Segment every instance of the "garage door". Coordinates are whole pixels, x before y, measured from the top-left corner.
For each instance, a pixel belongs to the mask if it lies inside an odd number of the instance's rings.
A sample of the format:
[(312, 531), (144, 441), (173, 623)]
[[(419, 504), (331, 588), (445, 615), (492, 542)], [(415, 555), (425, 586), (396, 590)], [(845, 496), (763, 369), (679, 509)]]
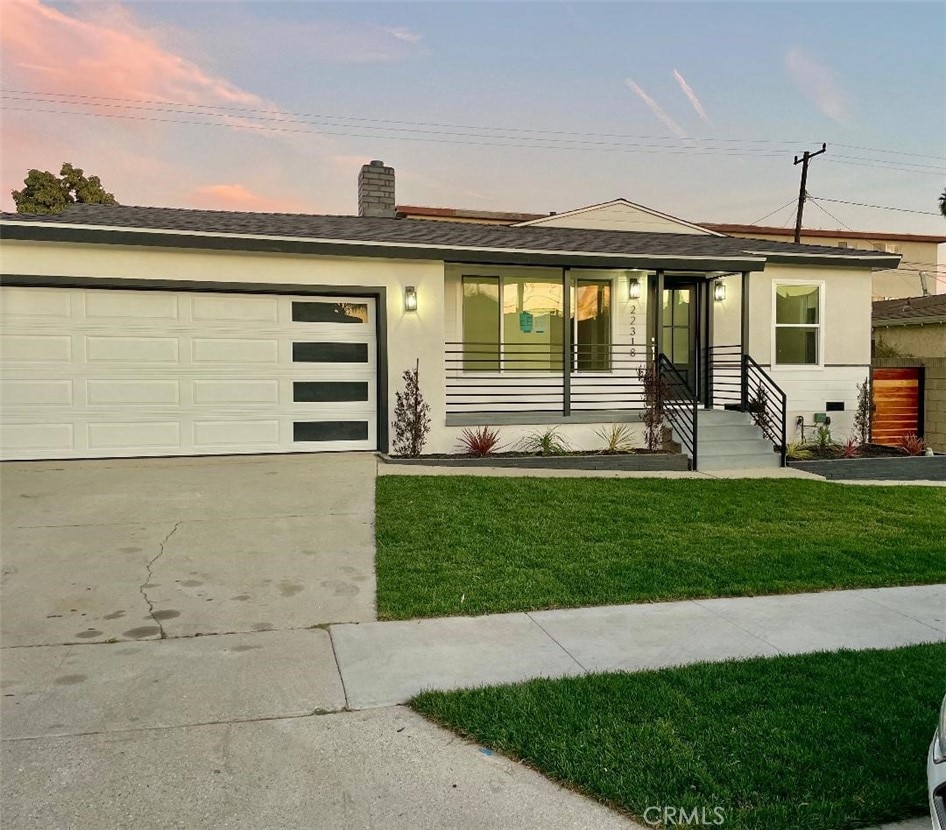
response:
[(377, 445), (377, 356), (374, 300), (369, 298), (93, 289), (4, 287), (0, 291), (2, 306), (2, 457), (13, 459), (118, 457), (375, 449)]

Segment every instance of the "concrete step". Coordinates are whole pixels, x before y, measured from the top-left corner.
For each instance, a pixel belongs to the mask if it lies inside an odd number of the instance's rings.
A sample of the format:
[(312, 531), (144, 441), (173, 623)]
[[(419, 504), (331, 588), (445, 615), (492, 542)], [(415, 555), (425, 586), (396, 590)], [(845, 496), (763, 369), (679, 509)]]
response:
[(729, 454), (773, 454), (772, 444), (766, 439), (755, 437), (747, 439), (709, 442), (698, 441), (699, 454), (715, 456)]
[(747, 469), (777, 469), (780, 465), (779, 455), (773, 452), (766, 454), (752, 453), (742, 454), (708, 455), (700, 451), (698, 458), (698, 471), (703, 472), (710, 472), (714, 470)]
[(698, 426), (698, 439), (702, 445), (704, 441), (711, 442), (744, 439), (757, 437), (761, 434), (759, 428), (752, 424), (722, 424), (706, 423), (701, 420)]

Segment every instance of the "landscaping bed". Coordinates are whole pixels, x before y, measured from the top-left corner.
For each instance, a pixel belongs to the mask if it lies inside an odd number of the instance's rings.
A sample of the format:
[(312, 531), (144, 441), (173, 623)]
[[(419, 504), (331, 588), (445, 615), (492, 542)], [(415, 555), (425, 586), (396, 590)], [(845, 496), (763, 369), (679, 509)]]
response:
[(377, 596), (379, 618), (390, 619), (490, 613), (707, 597), (752, 595), (946, 582), (946, 489), (915, 487), (849, 487), (809, 480), (713, 480), (436, 476), (382, 476), (376, 482)]
[(602, 674), (462, 691), (422, 693), (410, 705), (426, 717), (490, 748), (524, 762), (565, 785), (593, 797), (652, 827), (664, 808), (705, 811), (706, 824), (742, 830), (841, 830), (896, 821), (926, 814), (925, 760), (942, 696), (946, 644), (929, 644), (885, 651), (837, 652), (700, 665), (631, 674)]
[(790, 460), (788, 466), (807, 472), (819, 475), (832, 480), (932, 481), (946, 481), (946, 455), (922, 456), (905, 456), (894, 448), (886, 448), (894, 451), (891, 455), (855, 458), (832, 458), (812, 460)]
[(464, 455), (431, 454), (411, 458), (380, 455), (385, 464), (414, 465), (463, 468), (474, 467), (524, 468), (531, 469), (565, 469), (635, 471), (689, 471), (689, 460), (687, 456), (677, 453), (650, 452), (642, 450), (637, 452), (620, 453), (576, 452), (545, 456), (521, 452), (498, 453), (483, 457)]

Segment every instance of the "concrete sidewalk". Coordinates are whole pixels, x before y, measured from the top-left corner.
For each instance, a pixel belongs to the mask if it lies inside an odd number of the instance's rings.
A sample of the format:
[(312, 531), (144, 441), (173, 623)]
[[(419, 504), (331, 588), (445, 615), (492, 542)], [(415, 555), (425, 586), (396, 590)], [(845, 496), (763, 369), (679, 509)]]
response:
[(450, 689), (605, 671), (632, 671), (699, 662), (842, 649), (892, 648), (916, 643), (946, 641), (946, 584), (789, 595), (716, 599), (408, 621), (334, 625), (329, 628), (349, 709), (362, 709), (400, 704), (424, 689)]

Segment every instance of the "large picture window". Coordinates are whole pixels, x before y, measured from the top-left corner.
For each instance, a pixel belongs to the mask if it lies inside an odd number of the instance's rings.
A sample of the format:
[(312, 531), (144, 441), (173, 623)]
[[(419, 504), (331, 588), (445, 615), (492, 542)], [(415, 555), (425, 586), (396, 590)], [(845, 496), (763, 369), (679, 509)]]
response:
[(822, 309), (822, 284), (776, 283), (774, 287), (775, 349), (775, 364), (783, 366), (800, 365), (820, 365), (821, 357), (820, 352)]
[[(462, 284), (463, 371), (563, 371), (564, 318), (563, 284), (560, 279), (545, 277), (499, 276), (463, 276)], [(574, 345), (574, 368), (580, 371), (609, 371), (611, 347), (611, 281), (597, 279), (577, 279), (572, 282), (570, 298), (572, 337)]]

